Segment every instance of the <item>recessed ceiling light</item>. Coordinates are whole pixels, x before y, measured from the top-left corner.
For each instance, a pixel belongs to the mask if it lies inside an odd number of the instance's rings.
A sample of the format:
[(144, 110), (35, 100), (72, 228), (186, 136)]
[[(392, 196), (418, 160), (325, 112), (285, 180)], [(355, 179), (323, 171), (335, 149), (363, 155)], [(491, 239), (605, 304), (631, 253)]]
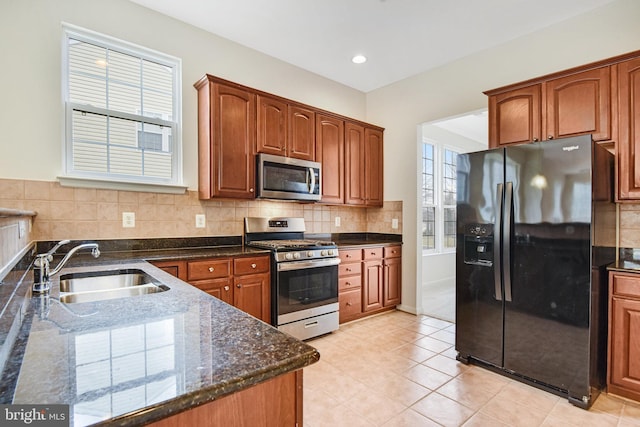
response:
[(357, 55), (352, 58), (352, 62), (356, 64), (361, 64), (367, 61), (367, 58), (363, 55)]

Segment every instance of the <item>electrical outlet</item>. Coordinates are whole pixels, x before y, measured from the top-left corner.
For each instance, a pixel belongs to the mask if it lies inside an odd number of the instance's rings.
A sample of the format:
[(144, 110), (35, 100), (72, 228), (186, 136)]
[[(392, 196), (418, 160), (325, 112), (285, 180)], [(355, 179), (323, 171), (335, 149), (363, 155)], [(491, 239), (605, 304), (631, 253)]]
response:
[(398, 220), (397, 218), (393, 218), (391, 221), (391, 225), (392, 229), (398, 229)]
[(206, 218), (204, 214), (196, 214), (195, 217), (195, 224), (196, 228), (205, 228), (206, 224)]
[(21, 239), (25, 236), (26, 232), (25, 222), (24, 221), (20, 221), (19, 224), (19, 231), (18, 235), (19, 239)]
[(335, 227), (340, 227), (341, 223), (341, 218), (338, 216), (336, 216), (335, 219)]
[(125, 228), (134, 228), (135, 226), (135, 213), (133, 212), (123, 212), (122, 215), (122, 227)]

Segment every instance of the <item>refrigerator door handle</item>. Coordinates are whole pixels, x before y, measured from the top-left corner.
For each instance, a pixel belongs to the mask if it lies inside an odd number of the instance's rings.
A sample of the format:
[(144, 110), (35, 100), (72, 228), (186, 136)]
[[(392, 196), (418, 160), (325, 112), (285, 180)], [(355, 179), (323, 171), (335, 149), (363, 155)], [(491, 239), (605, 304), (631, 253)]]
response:
[(494, 248), (493, 252), (494, 256), (494, 276), (495, 298), (498, 302), (502, 300), (501, 276), (502, 266), (502, 255), (500, 250), (502, 237), (503, 200), (504, 196), (504, 187), (502, 183), (497, 184), (497, 212), (494, 227), (494, 242), (493, 246)]
[(504, 234), (503, 249), (504, 247), (504, 277), (505, 301), (512, 302), (511, 263), (511, 233), (513, 221), (513, 182), (506, 182), (505, 203), (504, 209), (505, 213)]

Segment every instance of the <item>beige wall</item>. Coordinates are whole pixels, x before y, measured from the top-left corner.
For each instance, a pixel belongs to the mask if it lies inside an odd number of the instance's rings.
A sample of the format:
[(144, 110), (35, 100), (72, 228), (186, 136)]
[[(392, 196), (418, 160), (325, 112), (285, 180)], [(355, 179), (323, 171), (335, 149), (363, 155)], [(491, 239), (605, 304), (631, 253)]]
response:
[[(601, 8), (559, 24), (550, 26), (541, 31), (522, 37), (377, 90), (367, 94), (367, 120), (385, 126), (385, 198), (403, 201), (404, 227), (404, 254), (418, 253), (419, 235), (417, 208), (418, 189), (415, 184), (420, 165), (416, 162), (417, 125), (487, 107), (487, 101), (483, 91), (624, 53), (640, 49), (640, 0), (617, 0)], [(421, 276), (421, 257), (403, 256), (403, 308), (409, 311), (417, 311), (416, 300), (420, 301), (420, 295), (416, 295), (416, 282)], [(635, 223), (638, 227), (639, 221), (628, 221), (622, 218), (623, 228)], [(640, 244), (638, 236), (634, 244)]]

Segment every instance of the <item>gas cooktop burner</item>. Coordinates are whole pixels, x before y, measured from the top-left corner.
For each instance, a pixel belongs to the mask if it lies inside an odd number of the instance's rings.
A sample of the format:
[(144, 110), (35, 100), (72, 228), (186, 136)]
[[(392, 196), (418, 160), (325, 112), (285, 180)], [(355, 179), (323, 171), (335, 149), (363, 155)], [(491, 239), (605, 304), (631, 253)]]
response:
[(314, 240), (303, 239), (299, 240), (264, 240), (254, 241), (249, 244), (252, 246), (265, 248), (272, 249), (302, 249), (318, 247), (336, 247), (335, 243), (330, 241), (324, 241)]

